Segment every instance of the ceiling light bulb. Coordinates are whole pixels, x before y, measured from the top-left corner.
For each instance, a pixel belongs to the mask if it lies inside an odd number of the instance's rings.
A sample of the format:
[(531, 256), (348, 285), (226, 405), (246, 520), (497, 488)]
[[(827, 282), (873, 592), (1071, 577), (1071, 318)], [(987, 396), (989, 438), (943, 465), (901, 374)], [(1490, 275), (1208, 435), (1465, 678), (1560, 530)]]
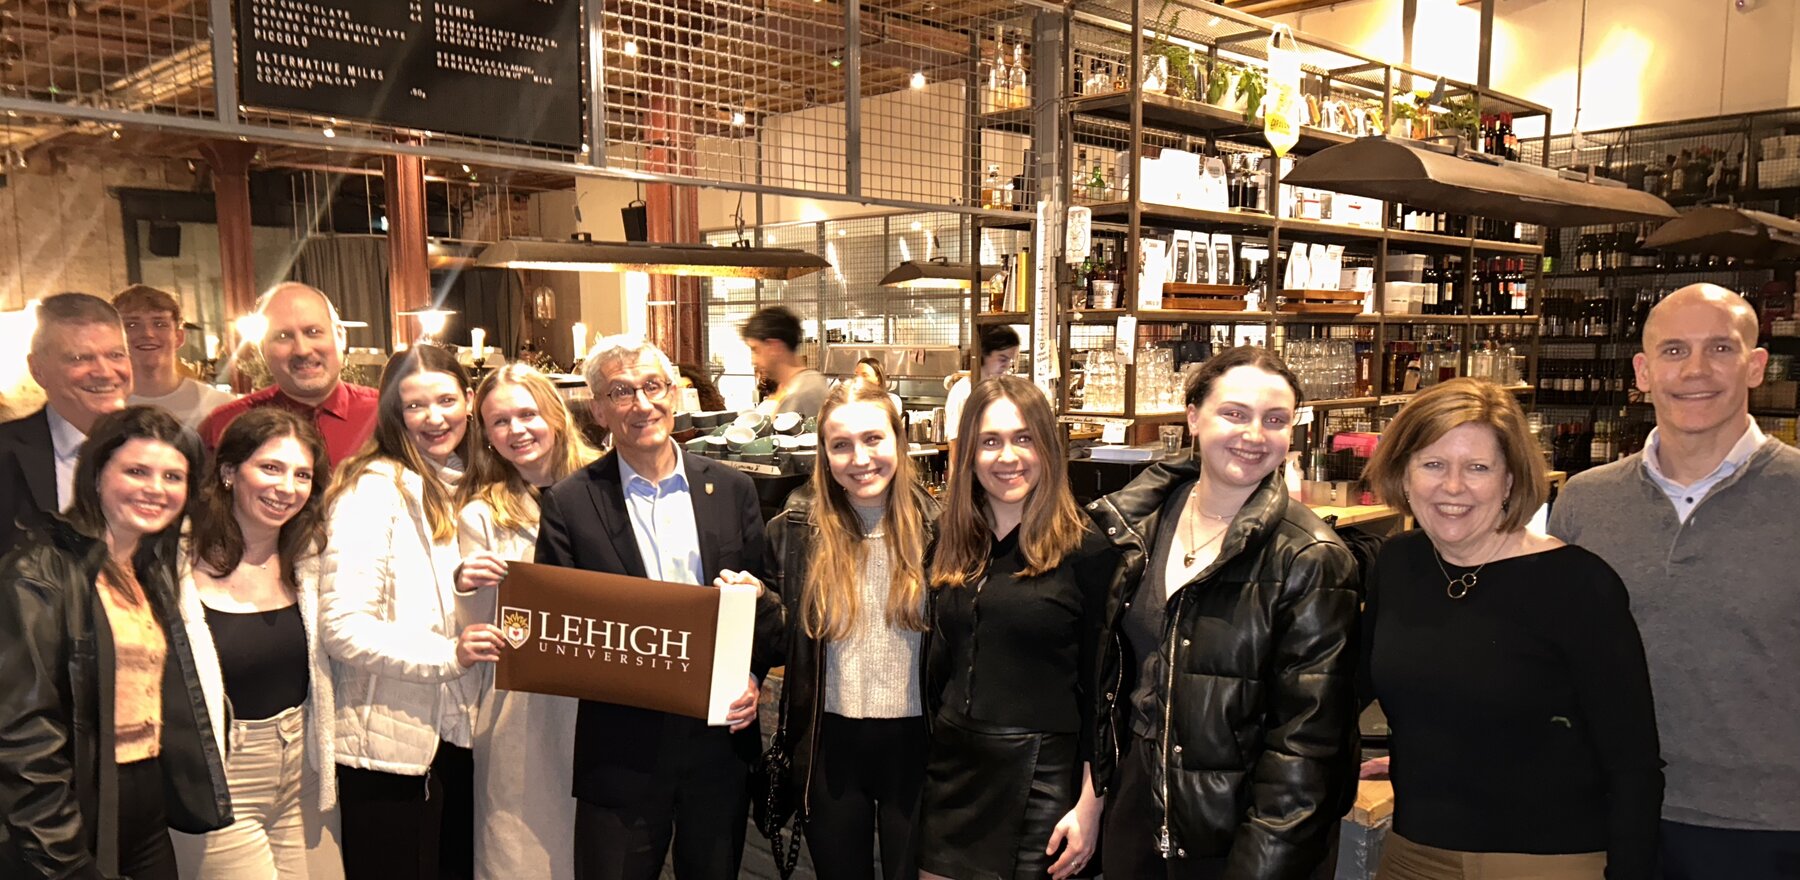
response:
[(109, 136), (112, 140), (117, 141), (122, 139), (122, 133), (120, 129), (115, 128), (110, 130)]
[(321, 134), (327, 138), (335, 138), (336, 134), (335, 129), (328, 127), (322, 130)]
[(746, 115), (741, 111), (733, 111), (731, 118), (731, 124), (735, 127), (741, 127), (745, 126), (747, 122)]
[(471, 173), (471, 167), (467, 164), (463, 164), (460, 166), (463, 173)]
[(927, 80), (925, 74), (921, 71), (916, 71), (912, 73), (910, 80), (910, 87), (914, 89), (923, 89), (926, 85)]
[(622, 48), (625, 55), (635, 57), (639, 52), (639, 48), (636, 39), (627, 39), (624, 43)]
[(921, 231), (923, 227), (922, 221), (914, 220), (910, 225), (910, 229), (913, 231)]

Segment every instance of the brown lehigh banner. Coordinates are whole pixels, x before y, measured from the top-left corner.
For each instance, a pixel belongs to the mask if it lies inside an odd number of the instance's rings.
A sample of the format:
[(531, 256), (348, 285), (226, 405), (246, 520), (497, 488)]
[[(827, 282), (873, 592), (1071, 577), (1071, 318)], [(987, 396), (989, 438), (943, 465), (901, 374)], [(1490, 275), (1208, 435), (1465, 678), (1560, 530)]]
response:
[(500, 587), (498, 625), (506, 641), (496, 671), (497, 688), (574, 697), (680, 714), (723, 726), (730, 702), (742, 695), (747, 684), (754, 625), (756, 590), (745, 587), (713, 588), (513, 561)]

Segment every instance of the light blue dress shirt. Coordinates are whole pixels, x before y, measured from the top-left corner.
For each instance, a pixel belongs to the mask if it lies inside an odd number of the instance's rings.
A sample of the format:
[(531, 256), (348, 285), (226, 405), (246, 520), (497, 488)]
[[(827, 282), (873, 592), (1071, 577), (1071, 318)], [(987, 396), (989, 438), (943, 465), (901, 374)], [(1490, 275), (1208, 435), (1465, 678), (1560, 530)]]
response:
[(1681, 522), (1685, 523), (1693, 511), (1712, 489), (1743, 467), (1768, 438), (1753, 419), (1745, 433), (1711, 473), (1690, 485), (1682, 485), (1665, 476), (1659, 464), (1660, 437), (1658, 428), (1653, 428), (1646, 440), (1643, 463), (1647, 475), (1665, 494), (1674, 506)]
[(621, 454), (619, 461), (624, 498), (648, 579), (700, 585), (705, 584), (691, 490), (686, 476), (684, 454), (677, 445), (674, 471), (660, 482), (654, 482), (634, 470)]
[(74, 476), (80, 447), (85, 442), (86, 436), (65, 419), (52, 407), (46, 406), (46, 413), (52, 439), (58, 511), (66, 509), (71, 501)]

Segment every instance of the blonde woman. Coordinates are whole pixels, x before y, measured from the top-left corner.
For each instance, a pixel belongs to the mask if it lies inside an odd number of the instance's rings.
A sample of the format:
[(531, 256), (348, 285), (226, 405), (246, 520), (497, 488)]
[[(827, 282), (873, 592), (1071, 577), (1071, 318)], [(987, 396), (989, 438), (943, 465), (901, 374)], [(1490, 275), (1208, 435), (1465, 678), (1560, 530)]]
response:
[(820, 879), (867, 878), (879, 837), (883, 880), (918, 877), (917, 806), (924, 775), (927, 734), (920, 679), (921, 642), (926, 625), (924, 556), (933, 534), (937, 506), (917, 483), (915, 466), (907, 453), (899, 414), (881, 385), (853, 380), (833, 387), (818, 413), (824, 466), (816, 468), (810, 483), (794, 491), (768, 528), (775, 583), (785, 602), (790, 626), (782, 696), (787, 702), (787, 748), (793, 762), (792, 781), (814, 867)]
[[(546, 377), (528, 366), (514, 363), (488, 375), (475, 390), (474, 410), (480, 434), (459, 493), (464, 502), (458, 519), (458, 544), (464, 556), (457, 578), (457, 615), (465, 627), (489, 631), (496, 637), (497, 589), (511, 560), (534, 560), (539, 518), (538, 493), (599, 457), (583, 440), (570, 412)], [(475, 877), (502, 880), (525, 877), (570, 880), (574, 877), (573, 852), (575, 802), (571, 793), (574, 740), (578, 701), (572, 698), (496, 690), (491, 665), (480, 669), (474, 755)], [(476, 659), (498, 660), (498, 641)]]
[(453, 579), (461, 558), (456, 539), (455, 487), (467, 459), (470, 392), (467, 374), (451, 355), (436, 346), (420, 345), (392, 357), (384, 368), (374, 437), (344, 464), (331, 494), (328, 541), (321, 584), (321, 630), (333, 663), (337, 710), (335, 742), (346, 876), (351, 880), (433, 880), (471, 876), (473, 824), (471, 785), (474, 699), (463, 678), (490, 634), (472, 632), (459, 645)]

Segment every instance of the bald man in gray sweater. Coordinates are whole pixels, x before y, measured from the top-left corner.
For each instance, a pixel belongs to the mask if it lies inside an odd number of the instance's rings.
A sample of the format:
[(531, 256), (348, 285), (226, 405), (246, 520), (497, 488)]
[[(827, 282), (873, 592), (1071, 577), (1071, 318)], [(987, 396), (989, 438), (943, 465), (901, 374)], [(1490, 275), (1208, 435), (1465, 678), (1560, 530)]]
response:
[(1645, 326), (1643, 351), (1633, 358), (1637, 384), (1653, 398), (1657, 423), (1642, 452), (1573, 477), (1551, 513), (1550, 532), (1603, 557), (1627, 583), (1650, 668), (1666, 774), (1660, 850), (1664, 880), (1771, 880), (1800, 877), (1800, 533), (1793, 517), (1800, 498), (1800, 451), (1764, 436), (1748, 413), (1748, 389), (1762, 383), (1768, 351), (1756, 347), (1759, 324), (1752, 308), (1737, 294), (1715, 285), (1693, 285), (1677, 291), (1655, 306)]

